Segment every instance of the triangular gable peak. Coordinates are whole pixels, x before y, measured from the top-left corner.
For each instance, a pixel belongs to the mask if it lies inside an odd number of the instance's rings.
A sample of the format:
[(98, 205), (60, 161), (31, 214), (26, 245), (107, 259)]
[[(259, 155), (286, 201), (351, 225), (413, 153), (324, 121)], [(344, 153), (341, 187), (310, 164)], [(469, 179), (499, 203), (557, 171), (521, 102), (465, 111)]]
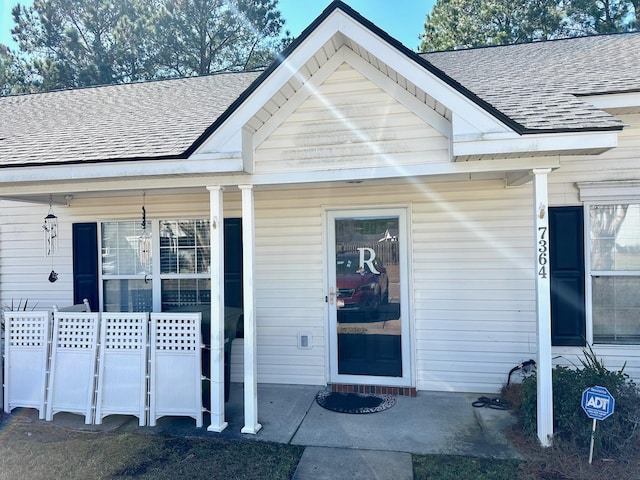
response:
[(504, 159), (528, 156), (553, 156), (562, 153), (597, 153), (616, 145), (616, 135), (609, 132), (600, 135), (577, 133), (523, 135), (517, 131), (518, 125), (488, 105), (441, 72), (388, 36), (340, 2), (334, 2), (298, 39), (286, 57), (257, 81), (240, 103), (202, 142), (192, 155), (193, 159), (205, 159), (213, 155), (227, 154), (242, 155), (245, 173), (255, 173), (255, 151), (305, 101), (319, 89), (330, 76), (345, 64), (359, 73), (449, 140), (449, 162), (485, 159)]
[[(428, 71), (416, 61), (420, 57), (408, 58), (414, 54), (398, 44), (393, 44), (354, 18), (354, 14), (343, 11), (344, 6), (338, 2), (324, 12), (319, 24), (314, 23), (289, 55), (254, 88), (249, 96), (197, 150), (195, 155), (224, 151), (240, 152), (242, 143), (237, 132), (244, 129), (245, 134), (258, 133), (264, 123), (273, 125), (274, 120), (270, 120), (274, 113), (281, 111), (289, 101), (298, 102), (312, 94), (341, 63), (346, 62), (371, 80), (401, 103), (414, 109), (419, 116), (424, 116), (418, 109), (425, 105), (440, 117), (446, 118), (453, 128), (448, 128), (446, 133), (453, 138), (457, 135), (478, 137), (487, 135), (510, 136), (516, 135), (511, 128)], [(409, 96), (413, 97), (411, 107), (407, 101)], [(257, 139), (263, 139), (264, 135), (258, 134)]]
[(254, 116), (246, 127), (253, 142), (253, 171), (257, 174), (269, 174), (356, 169), (401, 169), (410, 165), (431, 164), (450, 161), (451, 124), (448, 111), (442, 107), (439, 113), (372, 67), (349, 49), (342, 47), (313, 77), (315, 81), (303, 87), (271, 117)]

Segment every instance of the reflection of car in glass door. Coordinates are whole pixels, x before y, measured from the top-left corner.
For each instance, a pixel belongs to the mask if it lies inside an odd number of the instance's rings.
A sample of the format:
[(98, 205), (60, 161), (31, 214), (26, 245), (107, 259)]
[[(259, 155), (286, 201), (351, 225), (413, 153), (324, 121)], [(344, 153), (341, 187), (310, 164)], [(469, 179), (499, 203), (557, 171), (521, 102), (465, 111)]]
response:
[(376, 312), (381, 305), (389, 302), (389, 282), (386, 270), (381, 261), (374, 257), (364, 261), (364, 252), (351, 252), (349, 253), (340, 253), (336, 257), (337, 305), (339, 311), (370, 312)]

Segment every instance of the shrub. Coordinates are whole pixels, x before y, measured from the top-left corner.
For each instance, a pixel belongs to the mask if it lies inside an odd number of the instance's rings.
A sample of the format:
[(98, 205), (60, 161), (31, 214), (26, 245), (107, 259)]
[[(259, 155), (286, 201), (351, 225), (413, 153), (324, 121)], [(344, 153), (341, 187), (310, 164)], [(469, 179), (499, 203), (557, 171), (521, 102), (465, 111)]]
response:
[[(640, 422), (640, 392), (635, 384), (623, 370), (611, 371), (606, 368), (601, 360), (597, 359), (592, 349), (588, 347), (581, 362), (582, 366), (575, 368), (556, 366), (552, 372), (554, 427), (554, 438), (574, 443), (579, 447), (588, 447), (591, 439), (592, 419), (588, 418), (581, 406), (582, 393), (585, 389), (597, 385), (607, 388), (615, 399), (615, 410), (612, 416), (598, 423), (595, 438), (595, 446), (603, 453), (620, 455), (633, 446), (639, 437), (638, 427)], [(520, 413), (525, 431), (531, 434), (536, 434), (537, 388), (537, 376), (533, 375), (523, 380), (521, 391), (522, 400)]]

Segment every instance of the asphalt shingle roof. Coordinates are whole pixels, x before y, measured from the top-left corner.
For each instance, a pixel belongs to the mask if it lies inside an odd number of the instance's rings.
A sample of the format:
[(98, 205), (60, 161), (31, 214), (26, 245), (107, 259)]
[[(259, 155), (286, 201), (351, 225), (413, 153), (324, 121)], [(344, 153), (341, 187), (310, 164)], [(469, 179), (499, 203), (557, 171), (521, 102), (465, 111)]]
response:
[(623, 34), (585, 37), (552, 41), (424, 54), (421, 56), (514, 121), (529, 130), (598, 129), (622, 126), (617, 119), (585, 103), (579, 96), (589, 95), (640, 91), (640, 32)]
[(36, 165), (48, 163), (88, 162), (110, 159), (156, 158), (182, 155), (258, 76), (261, 72), (246, 72), (150, 82), (59, 91), (48, 93), (5, 97), (0, 99), (0, 164), (5, 166), (20, 165)]
[[(261, 72), (243, 72), (142, 83), (98, 87), (0, 98), (0, 167), (74, 163), (124, 159), (183, 157), (209, 133), (211, 126), (221, 119), (259, 76)], [(507, 119), (523, 133), (574, 130), (620, 129), (623, 125), (616, 118), (584, 102), (581, 95), (640, 91), (640, 32), (514, 45), (422, 54), (422, 60), (407, 50), (408, 61), (429, 62), (425, 69), (439, 69), (452, 87), (468, 91), (470, 98)], [(258, 81), (268, 81), (268, 69)]]

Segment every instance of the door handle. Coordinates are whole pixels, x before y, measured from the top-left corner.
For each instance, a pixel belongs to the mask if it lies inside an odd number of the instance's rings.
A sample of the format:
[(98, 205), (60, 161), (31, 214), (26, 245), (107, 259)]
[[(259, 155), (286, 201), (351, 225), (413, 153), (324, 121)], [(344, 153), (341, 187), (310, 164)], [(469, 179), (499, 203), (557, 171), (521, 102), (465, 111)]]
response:
[(332, 306), (334, 304), (335, 300), (335, 294), (334, 287), (332, 287), (330, 288), (329, 297), (329, 302)]

